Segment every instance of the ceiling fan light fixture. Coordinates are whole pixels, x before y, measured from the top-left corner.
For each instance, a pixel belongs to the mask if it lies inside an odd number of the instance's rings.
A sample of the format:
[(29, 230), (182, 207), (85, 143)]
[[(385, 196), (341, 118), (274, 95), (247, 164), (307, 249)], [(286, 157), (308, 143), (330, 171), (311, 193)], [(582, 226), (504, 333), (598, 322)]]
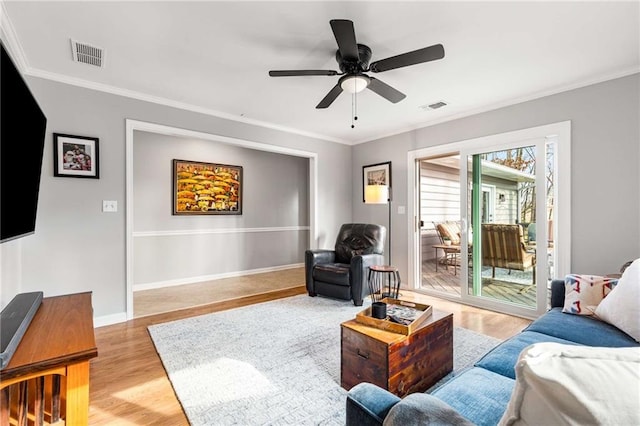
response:
[(370, 81), (369, 78), (363, 75), (354, 75), (345, 77), (341, 82), (340, 85), (343, 90), (349, 93), (358, 93), (366, 89)]
[(370, 63), (372, 51), (370, 47), (356, 42), (354, 26), (352, 21), (345, 19), (331, 19), (330, 25), (338, 47), (335, 56), (340, 72), (329, 70), (272, 70), (268, 72), (271, 77), (316, 76), (341, 76), (338, 81), (325, 96), (316, 107), (316, 109), (325, 109), (331, 105), (343, 91), (352, 95), (353, 121), (357, 120), (356, 94), (368, 89), (392, 103), (397, 103), (405, 99), (406, 95), (389, 85), (364, 73), (378, 73), (432, 61), (444, 58), (444, 49), (442, 45), (438, 44), (386, 58)]

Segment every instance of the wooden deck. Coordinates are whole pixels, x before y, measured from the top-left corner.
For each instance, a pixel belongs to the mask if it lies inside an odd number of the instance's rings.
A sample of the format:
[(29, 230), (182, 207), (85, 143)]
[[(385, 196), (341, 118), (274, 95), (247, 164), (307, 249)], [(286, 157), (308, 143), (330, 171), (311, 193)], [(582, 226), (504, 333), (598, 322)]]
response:
[[(530, 285), (508, 282), (509, 276), (505, 273), (508, 271), (502, 271), (504, 276), (504, 280), (487, 278), (483, 277), (482, 291), (482, 295), (491, 298), (530, 307), (536, 307), (536, 289)], [(421, 289), (435, 291), (439, 293), (444, 293), (448, 296), (461, 297), (460, 276), (460, 268), (457, 266), (457, 275), (454, 275), (454, 267), (438, 264), (437, 273), (435, 259), (427, 260), (422, 263), (422, 278)], [(496, 278), (500, 277), (498, 274)]]

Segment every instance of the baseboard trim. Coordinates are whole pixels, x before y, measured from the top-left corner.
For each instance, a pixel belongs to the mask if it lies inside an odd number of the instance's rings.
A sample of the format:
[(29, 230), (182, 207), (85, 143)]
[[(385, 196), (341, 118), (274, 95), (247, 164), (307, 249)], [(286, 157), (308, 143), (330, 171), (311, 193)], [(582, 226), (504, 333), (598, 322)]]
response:
[(138, 284), (133, 284), (133, 292), (147, 290), (190, 284), (206, 281), (218, 280), (219, 279), (237, 277), (241, 276), (272, 272), (302, 267), (304, 263), (300, 263), (264, 268), (253, 269), (251, 270), (235, 271), (224, 273), (199, 276), (155, 282)]
[(120, 313), (107, 315), (96, 317), (94, 317), (94, 328), (96, 328), (115, 324), (125, 322), (127, 321), (127, 316), (125, 311)]

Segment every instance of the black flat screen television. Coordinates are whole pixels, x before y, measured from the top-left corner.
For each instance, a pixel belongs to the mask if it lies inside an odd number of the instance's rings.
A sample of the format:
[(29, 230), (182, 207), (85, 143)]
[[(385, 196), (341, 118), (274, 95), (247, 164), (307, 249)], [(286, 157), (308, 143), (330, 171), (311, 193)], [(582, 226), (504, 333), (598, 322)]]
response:
[(2, 43), (0, 42), (1, 49), (0, 68), (0, 243), (8, 241), (34, 233), (38, 201), (46, 126), (46, 118), (23, 78)]

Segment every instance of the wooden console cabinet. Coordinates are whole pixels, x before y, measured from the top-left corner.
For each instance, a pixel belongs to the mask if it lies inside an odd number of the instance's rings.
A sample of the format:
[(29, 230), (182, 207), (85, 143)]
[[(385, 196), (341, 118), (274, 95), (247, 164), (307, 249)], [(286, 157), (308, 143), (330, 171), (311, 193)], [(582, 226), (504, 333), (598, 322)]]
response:
[(431, 317), (420, 327), (409, 335), (403, 335), (367, 326), (352, 320), (341, 323), (341, 386), (348, 390), (360, 382), (371, 382), (401, 397), (411, 393), (425, 391), (453, 369), (453, 314), (440, 311), (434, 309)]
[(20, 426), (30, 424), (40, 425), (55, 423), (64, 419), (64, 424), (74, 426), (83, 426), (88, 424), (89, 405), (89, 382), (90, 360), (98, 355), (94, 334), (91, 292), (44, 298), (8, 365), (0, 371), (0, 425), (16, 424)]

